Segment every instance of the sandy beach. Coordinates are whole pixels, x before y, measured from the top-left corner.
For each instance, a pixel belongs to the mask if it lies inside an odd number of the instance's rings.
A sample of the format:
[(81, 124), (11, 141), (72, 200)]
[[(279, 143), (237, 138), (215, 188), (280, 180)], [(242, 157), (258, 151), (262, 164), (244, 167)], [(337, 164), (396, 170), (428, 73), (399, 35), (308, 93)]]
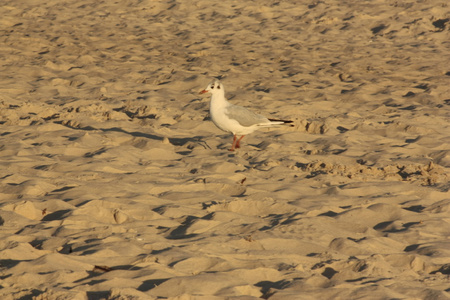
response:
[[(55, 0), (5, 0), (0, 7), (0, 193), (0, 298), (8, 300), (161, 299), (183, 300), (256, 299), (284, 300), (299, 299), (450, 299), (450, 4), (448, 0), (302, 1), (180, 1), (133, 0), (117, 1)], [(229, 152), (233, 136), (215, 127), (209, 116), (209, 95), (198, 95), (214, 77), (222, 79), (228, 100), (271, 118), (292, 119), (294, 126), (259, 130), (245, 137), (239, 150)]]

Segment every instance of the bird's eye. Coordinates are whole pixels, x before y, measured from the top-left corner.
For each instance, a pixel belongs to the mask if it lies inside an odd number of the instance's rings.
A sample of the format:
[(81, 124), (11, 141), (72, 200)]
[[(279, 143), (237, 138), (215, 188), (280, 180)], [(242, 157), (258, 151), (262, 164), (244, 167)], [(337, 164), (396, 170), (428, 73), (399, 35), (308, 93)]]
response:
[(211, 89), (214, 89), (214, 85), (213, 86), (212, 84)]
[(218, 84), (217, 89), (220, 89), (220, 85), (219, 86)]

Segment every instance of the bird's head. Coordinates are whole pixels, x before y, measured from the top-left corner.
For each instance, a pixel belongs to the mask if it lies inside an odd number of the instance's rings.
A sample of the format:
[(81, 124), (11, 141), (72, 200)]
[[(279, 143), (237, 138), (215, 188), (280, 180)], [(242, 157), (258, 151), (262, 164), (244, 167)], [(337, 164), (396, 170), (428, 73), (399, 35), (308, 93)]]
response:
[(217, 79), (213, 81), (205, 88), (205, 89), (200, 92), (200, 94), (203, 94), (208, 92), (214, 95), (215, 94), (224, 94), (224, 87), (222, 83), (218, 80)]

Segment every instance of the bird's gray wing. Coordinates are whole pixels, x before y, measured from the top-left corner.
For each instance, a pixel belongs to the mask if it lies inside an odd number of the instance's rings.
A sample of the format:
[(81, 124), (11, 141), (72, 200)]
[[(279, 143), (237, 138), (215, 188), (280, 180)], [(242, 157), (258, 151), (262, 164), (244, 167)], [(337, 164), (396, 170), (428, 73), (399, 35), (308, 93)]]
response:
[(255, 113), (249, 110), (244, 107), (235, 105), (231, 105), (226, 108), (225, 114), (230, 118), (235, 120), (241, 125), (247, 127), (257, 124), (270, 123), (270, 121), (265, 117), (261, 115)]

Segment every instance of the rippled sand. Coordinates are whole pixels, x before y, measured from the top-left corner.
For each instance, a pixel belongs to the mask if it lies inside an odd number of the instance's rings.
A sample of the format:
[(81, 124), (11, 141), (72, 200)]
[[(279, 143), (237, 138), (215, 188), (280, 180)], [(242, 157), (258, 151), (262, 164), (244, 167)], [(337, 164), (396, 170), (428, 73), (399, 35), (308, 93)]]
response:
[[(450, 5), (447, 0), (413, 1), (166, 1), (9, 1), (2, 4), (0, 23), (0, 167), (0, 294), (3, 299), (199, 299), (449, 299), (450, 213), (449, 173), (450, 163)], [(240, 150), (230, 154), (231, 135), (217, 129), (208, 117), (209, 98), (197, 95), (214, 76), (223, 79), (230, 101), (265, 115), (294, 120), (294, 128), (261, 130), (246, 137)]]

